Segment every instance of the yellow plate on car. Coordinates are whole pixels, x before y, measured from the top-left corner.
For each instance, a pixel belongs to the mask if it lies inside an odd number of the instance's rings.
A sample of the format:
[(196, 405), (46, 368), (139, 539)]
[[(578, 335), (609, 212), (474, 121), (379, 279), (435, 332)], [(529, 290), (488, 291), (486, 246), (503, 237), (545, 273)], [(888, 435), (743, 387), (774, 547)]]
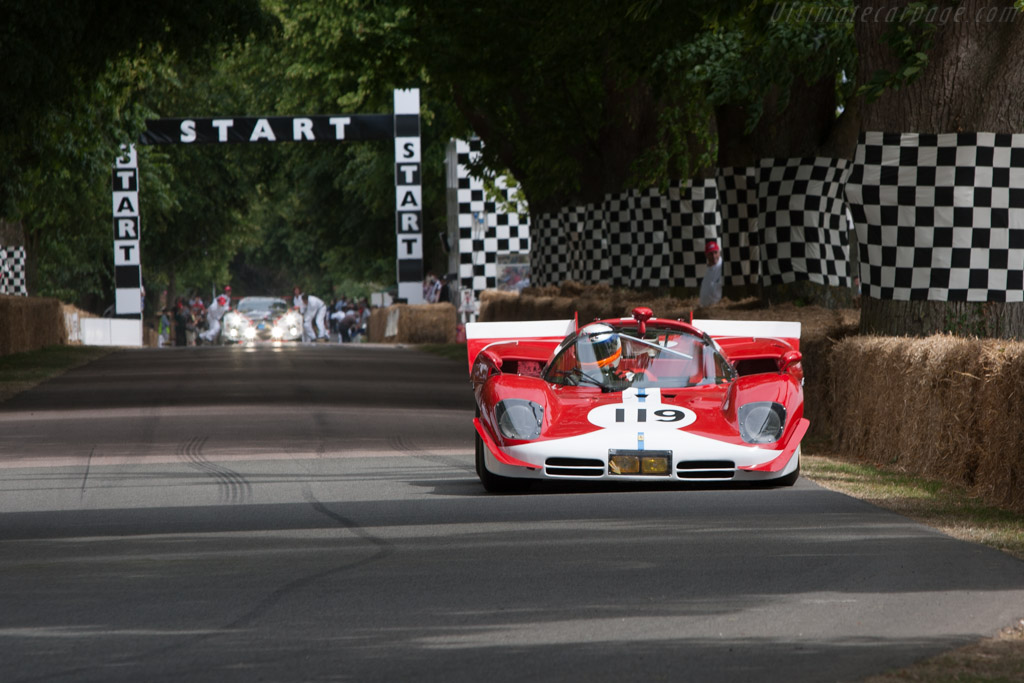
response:
[(663, 475), (669, 473), (669, 466), (667, 458), (663, 457), (643, 457), (640, 461), (640, 469), (642, 474)]
[(642, 475), (665, 476), (670, 475), (671, 459), (671, 451), (653, 451), (631, 450), (610, 449), (608, 463), (609, 473), (615, 475)]

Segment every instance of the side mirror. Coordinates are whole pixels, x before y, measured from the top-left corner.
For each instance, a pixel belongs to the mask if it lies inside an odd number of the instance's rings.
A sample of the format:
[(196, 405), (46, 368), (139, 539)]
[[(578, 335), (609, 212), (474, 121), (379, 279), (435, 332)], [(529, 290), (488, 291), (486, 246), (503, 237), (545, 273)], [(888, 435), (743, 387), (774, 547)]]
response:
[(653, 311), (647, 307), (635, 307), (632, 312), (633, 317), (638, 323), (638, 330), (640, 335), (643, 336), (646, 331), (646, 323), (653, 315)]
[(798, 351), (792, 350), (784, 353), (779, 360), (779, 368), (780, 372), (785, 372), (792, 366), (798, 364), (802, 361), (802, 354)]

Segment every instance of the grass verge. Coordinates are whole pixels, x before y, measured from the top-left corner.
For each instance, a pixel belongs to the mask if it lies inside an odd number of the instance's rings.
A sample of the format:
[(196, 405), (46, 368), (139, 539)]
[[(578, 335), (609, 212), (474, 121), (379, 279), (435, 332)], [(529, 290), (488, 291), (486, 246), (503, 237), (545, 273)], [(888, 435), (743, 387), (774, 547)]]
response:
[[(1024, 515), (982, 504), (957, 486), (867, 464), (846, 461), (834, 456), (808, 454), (802, 457), (802, 473), (809, 479), (822, 486), (901, 514), (958, 539), (989, 545), (1024, 560)], [(1024, 619), (1006, 627), (995, 637), (919, 662), (914, 665), (866, 679), (866, 683), (967, 683), (1024, 681)], [(816, 451), (815, 444), (809, 444), (808, 450)], [(1020, 615), (1024, 617), (1024, 604)]]
[(0, 356), (0, 403), (19, 393), (75, 367), (83, 365), (110, 353), (112, 349), (101, 347), (77, 346), (51, 346), (40, 350)]

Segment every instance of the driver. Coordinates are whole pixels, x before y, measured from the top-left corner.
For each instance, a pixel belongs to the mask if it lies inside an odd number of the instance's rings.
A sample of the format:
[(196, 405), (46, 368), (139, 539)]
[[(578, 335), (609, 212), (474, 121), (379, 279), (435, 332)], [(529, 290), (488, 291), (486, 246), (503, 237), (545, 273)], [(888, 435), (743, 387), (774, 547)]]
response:
[(617, 332), (608, 325), (601, 323), (594, 323), (583, 328), (577, 338), (577, 353), (582, 371), (595, 379), (601, 379), (602, 375), (609, 376), (618, 376), (618, 368), (622, 355), (621, 341)]

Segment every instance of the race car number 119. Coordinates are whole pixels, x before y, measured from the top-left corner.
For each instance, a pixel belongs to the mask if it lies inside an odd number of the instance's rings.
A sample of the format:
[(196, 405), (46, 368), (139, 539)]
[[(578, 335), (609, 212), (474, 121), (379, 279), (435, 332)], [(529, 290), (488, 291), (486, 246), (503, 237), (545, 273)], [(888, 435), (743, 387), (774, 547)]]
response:
[(599, 427), (608, 428), (641, 426), (646, 429), (678, 429), (692, 424), (696, 419), (696, 414), (688, 409), (657, 403), (632, 403), (610, 404), (597, 407), (588, 413), (588, 421)]

